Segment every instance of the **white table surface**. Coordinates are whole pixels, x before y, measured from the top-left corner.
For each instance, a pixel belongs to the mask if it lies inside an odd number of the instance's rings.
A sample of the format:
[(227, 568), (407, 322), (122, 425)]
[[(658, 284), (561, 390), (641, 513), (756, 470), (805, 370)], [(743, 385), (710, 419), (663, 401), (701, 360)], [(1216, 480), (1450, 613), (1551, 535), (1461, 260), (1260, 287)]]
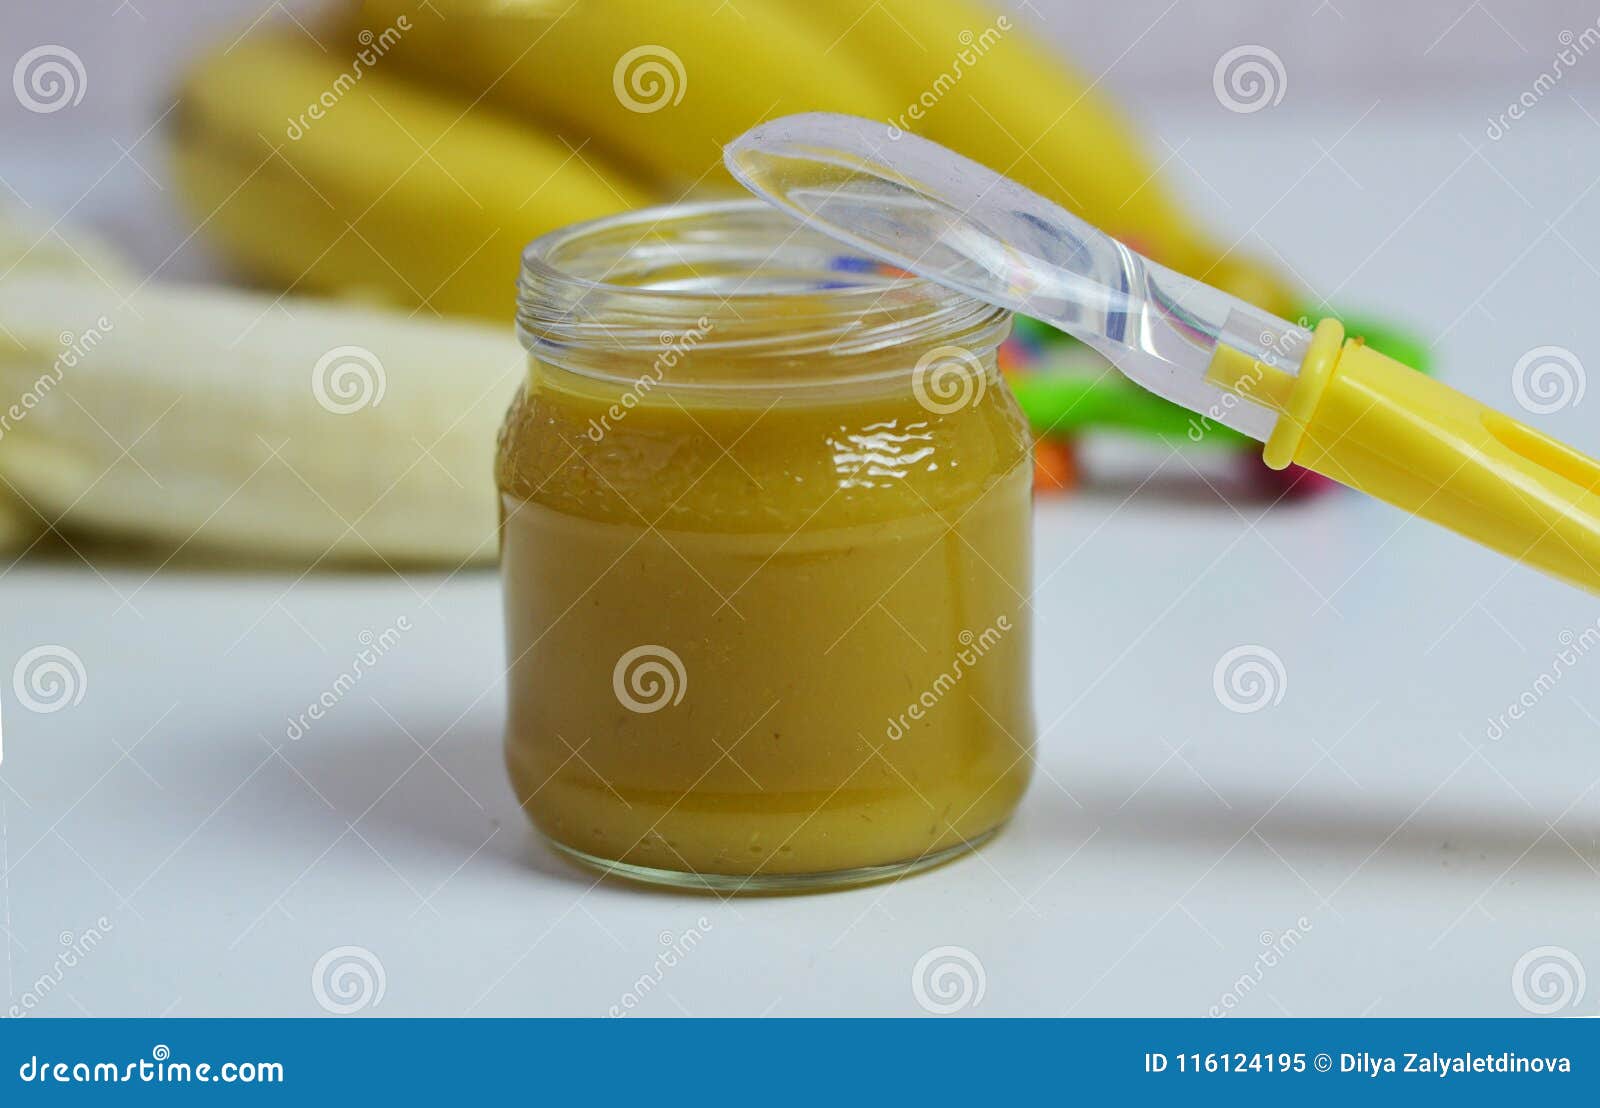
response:
[[(55, 964), (62, 940), (101, 926), (105, 936), (37, 1005), (39, 1014), (319, 1014), (311, 970), (331, 948), (359, 945), (382, 962), (385, 995), (364, 1014), (606, 1014), (655, 966), (662, 933), (699, 929), (704, 937), (638, 1004), (640, 1014), (921, 1014), (910, 978), (925, 951), (959, 945), (981, 961), (985, 994), (966, 1014), (1205, 1014), (1250, 975), (1268, 940), (1294, 927), (1301, 941), (1237, 1000), (1242, 1015), (1522, 1014), (1511, 973), (1526, 951), (1555, 945), (1600, 975), (1600, 656), (1583, 658), (1497, 741), (1486, 727), (1550, 667), (1566, 633), (1595, 625), (1600, 603), (1348, 493), (1293, 507), (1221, 502), (1178, 457), (1138, 491), (1114, 482), (1037, 511), (1039, 775), (1014, 823), (977, 856), (902, 882), (815, 897), (721, 900), (600, 883), (550, 854), (518, 813), (501, 766), (502, 652), (497, 578), (488, 570), (433, 576), (206, 573), (136, 564), (25, 560), (0, 576), (0, 661), (53, 642), (81, 656), (88, 679), (81, 703), (47, 715), (19, 708), (6, 675), (0, 837), (4, 985), (13, 1005)], [(1483, 138), (1484, 119), (1521, 89), (1471, 90), (1445, 105), (1361, 100), (1230, 116), (1207, 98), (1150, 119), (1169, 142), (1167, 171), (1214, 224), (1270, 244), (1339, 305), (1389, 314), (1431, 339), (1448, 378), (1514, 411), (1510, 368), (1528, 348), (1560, 344), (1600, 368), (1600, 113), (1591, 87), (1551, 95), (1501, 143)], [(287, 743), (284, 724), (350, 663), (362, 631), (379, 631), (404, 614), (416, 627), (307, 738)], [(1242, 643), (1269, 647), (1287, 673), (1281, 703), (1250, 715), (1227, 711), (1213, 691), (1214, 663)], [(1597, 396), (1536, 424), (1598, 451)], [(105, 214), (152, 198), (131, 170), (106, 183), (85, 210)], [(50, 168), (21, 162), (0, 170), (17, 190), (39, 189)], [(1600, 1013), (1600, 980), (1564, 1012)]]

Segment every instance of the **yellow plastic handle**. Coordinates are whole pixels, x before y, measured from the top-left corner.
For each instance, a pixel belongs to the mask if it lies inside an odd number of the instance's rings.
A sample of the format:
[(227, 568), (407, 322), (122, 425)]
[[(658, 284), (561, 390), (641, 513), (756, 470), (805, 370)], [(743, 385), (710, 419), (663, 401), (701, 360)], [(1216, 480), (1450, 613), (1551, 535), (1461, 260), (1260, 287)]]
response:
[(1600, 463), (1575, 450), (1344, 335), (1338, 320), (1322, 320), (1298, 375), (1292, 377), (1219, 346), (1209, 378), (1281, 413), (1263, 456), (1274, 469), (1294, 462), (1450, 529), (1470, 539), (1588, 591), (1600, 593)]

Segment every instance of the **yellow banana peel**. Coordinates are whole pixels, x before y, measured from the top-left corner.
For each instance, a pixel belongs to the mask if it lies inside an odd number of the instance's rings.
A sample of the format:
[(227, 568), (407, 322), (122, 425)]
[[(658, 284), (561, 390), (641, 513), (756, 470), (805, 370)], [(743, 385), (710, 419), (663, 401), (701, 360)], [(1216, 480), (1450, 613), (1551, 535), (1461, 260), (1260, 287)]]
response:
[(1164, 186), (1157, 169), (1136, 140), (1133, 127), (1089, 81), (1033, 35), (1020, 18), (968, 0), (791, 0), (790, 8), (859, 63), (893, 80), (900, 103), (887, 118), (895, 127), (923, 135), (1015, 179), (1159, 261), (1283, 316), (1294, 314), (1297, 293), (1266, 264), (1236, 254), (1215, 241)]
[(1218, 243), (1168, 190), (1128, 124), (1099, 91), (1020, 22), (975, 0), (749, 0), (719, 6), (699, 0), (363, 0), (336, 11), (341, 30), (326, 52), (297, 31), (255, 35), (202, 61), (187, 81), (175, 146), (178, 173), (208, 235), (251, 275), (281, 287), (327, 292), (447, 313), (509, 319), (517, 250), (546, 229), (690, 190), (727, 184), (719, 160), (720, 144), (767, 117), (814, 109), (887, 119), (1007, 173), (1165, 263), (1281, 315), (1294, 315), (1299, 295), (1272, 267)]
[(405, 79), (384, 57), (365, 67), (353, 55), (324, 49), (297, 31), (252, 35), (201, 60), (185, 80), (174, 138), (174, 167), (200, 227), (247, 274), (284, 289), (335, 294), (426, 311), (507, 320), (512, 316), (520, 248), (533, 237), (565, 224), (637, 206), (647, 198), (625, 175), (602, 165), (595, 151), (573, 149), (482, 104)]
[(0, 491), (26, 501), (0, 517), (0, 536), (23, 542), (50, 521), (67, 535), (147, 541), (156, 547), (304, 564), (465, 563), (491, 561), (497, 553), (497, 498), (491, 477), (497, 427), (525, 372), (525, 356), (508, 329), (470, 320), (426, 318), (323, 299), (154, 283), (112, 289), (88, 275), (46, 271), (16, 274), (0, 281), (0, 387), (16, 404), (0, 416)]
[(896, 99), (886, 82), (833, 45), (833, 40), (777, 0), (593, 0), (537, 2), (496, 0), (366, 0), (368, 29), (392, 27), (404, 16), (411, 27), (396, 42), (389, 57), (421, 77), (441, 81), (554, 130), (573, 145), (590, 143), (649, 176), (669, 197), (701, 184), (728, 185), (720, 159), (721, 145), (762, 120), (799, 111), (829, 110), (881, 117), (895, 108)]

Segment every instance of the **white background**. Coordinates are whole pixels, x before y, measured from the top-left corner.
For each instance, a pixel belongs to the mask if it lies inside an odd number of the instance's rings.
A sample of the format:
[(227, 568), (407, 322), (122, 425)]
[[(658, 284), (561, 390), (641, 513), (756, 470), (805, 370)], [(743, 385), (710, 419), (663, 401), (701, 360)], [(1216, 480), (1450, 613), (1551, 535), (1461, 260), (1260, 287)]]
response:
[[(1038, 779), (1010, 830), (973, 858), (900, 883), (824, 896), (723, 901), (600, 884), (549, 855), (518, 813), (499, 760), (502, 655), (496, 577), (207, 573), (124, 562), (28, 559), (0, 575), (0, 659), (59, 642), (83, 658), (88, 682), (80, 703), (44, 716), (5, 703), (5, 762), (0, 774), (0, 922), (6, 930), (4, 984), (13, 1004), (53, 965), (61, 938), (108, 921), (107, 937), (39, 1006), (47, 1014), (318, 1014), (311, 969), (330, 948), (356, 944), (382, 962), (386, 992), (368, 1014), (603, 1014), (654, 969), (662, 933), (701, 929), (704, 939), (639, 1005), (648, 1014), (918, 1014), (912, 967), (932, 947), (963, 946), (982, 964), (984, 995), (966, 1014), (1204, 1014), (1250, 976), (1267, 938), (1297, 927), (1304, 938), (1237, 1001), (1249, 1015), (1521, 1014), (1512, 970), (1531, 949), (1555, 945), (1600, 974), (1600, 660), (1587, 656), (1497, 741), (1486, 725), (1549, 669), (1566, 633), (1596, 624), (1600, 604), (1384, 507), (1346, 494), (1290, 506), (1222, 502), (1179, 456), (1142, 487), (1114, 480), (1038, 510)], [(1279, 256), (1335, 304), (1401, 321), (1431, 342), (1444, 377), (1515, 414), (1511, 368), (1529, 348), (1555, 344), (1600, 367), (1600, 58), (1590, 58), (1498, 143), (1484, 126), (1551, 64), (1557, 34), (1595, 16), (1581, 4), (1439, 3), (1044, 5), (1049, 32), (1133, 105), (1168, 176), (1215, 228)], [(73, 214), (111, 232), (154, 267), (182, 235), (163, 191), (159, 132), (121, 156), (158, 113), (172, 59), (259, 6), (108, 2), (7, 11), (3, 60), (43, 40), (75, 45), (90, 69), (90, 93), (71, 133), (0, 107), (0, 179), (39, 215)], [(1246, 41), (1275, 46), (1290, 78), (1282, 104), (1251, 115), (1223, 111), (1210, 90), (1215, 57)], [(416, 627), (313, 733), (290, 744), (284, 725), (349, 665), (362, 631), (379, 632), (404, 614)], [(1282, 701), (1250, 715), (1228, 711), (1213, 692), (1213, 664), (1243, 643), (1270, 648), (1283, 662)], [(1535, 425), (1600, 452), (1594, 396)], [(1562, 1014), (1600, 1014), (1599, 980), (1565, 1007)], [(163, 276), (206, 270), (192, 247), (165, 263)]]

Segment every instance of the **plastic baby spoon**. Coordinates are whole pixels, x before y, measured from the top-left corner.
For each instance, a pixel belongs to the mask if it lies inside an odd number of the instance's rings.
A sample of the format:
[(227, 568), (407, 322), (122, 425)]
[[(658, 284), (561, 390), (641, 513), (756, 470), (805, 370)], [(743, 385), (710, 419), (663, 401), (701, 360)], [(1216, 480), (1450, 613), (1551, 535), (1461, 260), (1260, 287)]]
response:
[(1346, 336), (1337, 319), (1323, 319), (1311, 332), (1153, 262), (1020, 184), (930, 141), (857, 117), (817, 113), (780, 118), (746, 132), (725, 148), (724, 162), (745, 188), (837, 240), (933, 281), (1053, 324), (1093, 347), (1138, 384), (1196, 413), (1195, 429), (1224, 424), (1264, 443), (1263, 459), (1273, 469), (1298, 464), (1361, 490), (1579, 587), (1600, 594), (1600, 463)]

